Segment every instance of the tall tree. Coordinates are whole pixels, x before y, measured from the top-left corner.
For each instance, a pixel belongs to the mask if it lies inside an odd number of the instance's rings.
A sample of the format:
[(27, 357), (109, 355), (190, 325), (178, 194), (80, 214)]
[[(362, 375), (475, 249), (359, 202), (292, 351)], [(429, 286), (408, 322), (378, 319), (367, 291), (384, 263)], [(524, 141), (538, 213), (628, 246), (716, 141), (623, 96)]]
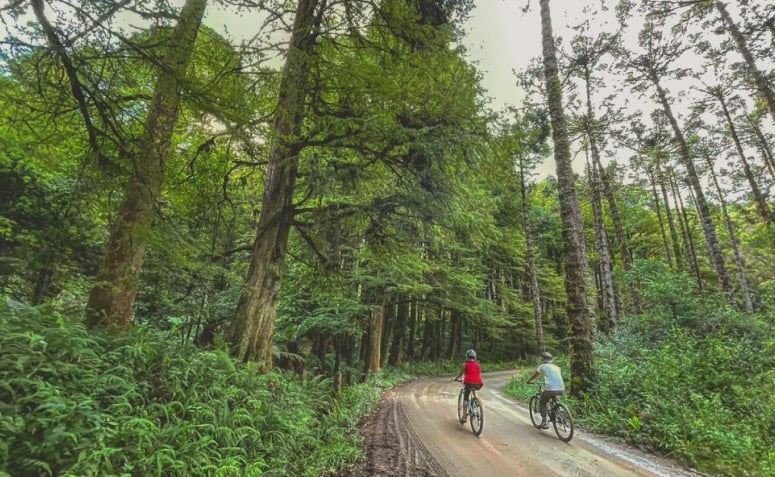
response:
[(572, 51), (569, 68), (583, 81), (585, 111), (578, 120), (579, 126), (586, 138), (592, 161), (587, 168), (591, 189), (593, 214), (600, 280), (600, 293), (603, 297), (602, 306), (607, 318), (607, 330), (615, 328), (618, 318), (616, 292), (614, 287), (612, 263), (608, 237), (603, 216), (601, 182), (598, 171), (602, 171), (602, 164), (600, 148), (607, 125), (596, 118), (592, 91), (599, 83), (593, 74), (600, 64), (604, 56), (611, 52), (614, 44), (618, 41), (618, 37), (606, 34), (593, 38), (580, 34), (573, 38), (571, 46)]
[(543, 60), (546, 93), (551, 122), (557, 175), (560, 210), (563, 224), (562, 233), (565, 249), (565, 287), (567, 298), (566, 309), (570, 330), (570, 353), (571, 393), (577, 396), (591, 388), (594, 377), (594, 358), (592, 342), (593, 335), (591, 321), (587, 307), (586, 276), (588, 267), (578, 200), (575, 188), (575, 176), (572, 166), (569, 139), (563, 105), (562, 83), (560, 81), (553, 33), (549, 0), (540, 0)]
[(678, 60), (688, 48), (681, 44), (681, 39), (677, 37), (665, 42), (662, 41), (662, 34), (653, 23), (647, 23), (640, 35), (640, 42), (645, 51), (637, 56), (621, 50), (620, 57), (630, 73), (630, 80), (637, 90), (643, 91), (650, 88), (655, 90), (657, 102), (661, 107), (672, 129), (674, 138), (678, 148), (678, 153), (695, 197), (701, 224), (708, 252), (715, 269), (720, 289), (726, 296), (729, 303), (734, 303), (731, 284), (707, 200), (686, 139), (673, 109), (672, 100), (662, 82), (671, 72), (671, 65)]
[(744, 58), (750, 81), (760, 96), (772, 118), (775, 122), (775, 94), (766, 76), (758, 66), (754, 54), (749, 46), (743, 33), (729, 12), (727, 3), (721, 0), (645, 0), (646, 5), (656, 14), (664, 17), (676, 11), (684, 10), (684, 22), (688, 18), (704, 18), (713, 10), (717, 11), (723, 27), (728, 32), (734, 43), (739, 54)]
[(164, 177), (171, 138), (178, 114), (182, 84), (206, 6), (207, 0), (187, 0), (180, 13), (179, 20), (168, 41), (165, 53), (159, 66), (159, 74), (143, 131), (131, 150), (132, 172), (105, 248), (105, 254), (87, 303), (87, 322), (89, 326), (115, 326), (126, 329), (131, 323), (133, 305), (139, 288), (140, 270), (142, 266), (149, 229), (154, 219)]
[(237, 359), (256, 361), (265, 372), (272, 369), (272, 338), (276, 314), (276, 303), (285, 266), (289, 232), (294, 217), (293, 198), (298, 167), (299, 139), (304, 113), (311, 62), (319, 32), (318, 30), (326, 4), (326, 0), (298, 0), (286, 58), (280, 81), (277, 105), (274, 118), (260, 215), (247, 278), (238, 302), (229, 336)]

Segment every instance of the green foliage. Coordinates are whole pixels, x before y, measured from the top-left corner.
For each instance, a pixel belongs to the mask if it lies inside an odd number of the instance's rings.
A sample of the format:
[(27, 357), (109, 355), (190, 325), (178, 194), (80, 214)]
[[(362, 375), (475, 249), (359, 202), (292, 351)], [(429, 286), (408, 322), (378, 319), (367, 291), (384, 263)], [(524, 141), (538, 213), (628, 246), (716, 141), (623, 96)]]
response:
[(315, 476), (353, 462), (358, 456), (354, 426), (373, 406), (379, 394), (379, 382), (372, 381), (347, 388), (339, 397), (334, 397), (329, 379), (308, 379), (275, 373), (260, 376), (252, 365), (236, 364), (225, 350), (201, 351), (189, 346), (177, 346), (167, 335), (138, 327), (123, 339), (88, 333), (82, 325), (74, 323), (53, 309), (29, 308), (7, 299), (0, 310), (0, 383), (0, 471), (15, 475), (47, 475), (74, 476), (95, 475), (194, 476), (260, 475)]

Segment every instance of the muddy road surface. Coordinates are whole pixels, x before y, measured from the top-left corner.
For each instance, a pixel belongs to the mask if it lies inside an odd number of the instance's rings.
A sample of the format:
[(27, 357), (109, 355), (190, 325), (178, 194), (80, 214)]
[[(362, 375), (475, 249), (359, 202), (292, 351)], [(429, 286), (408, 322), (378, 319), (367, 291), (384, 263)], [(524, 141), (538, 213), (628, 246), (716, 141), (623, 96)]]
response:
[(550, 429), (541, 431), (531, 425), (527, 408), (504, 394), (503, 389), (514, 372), (484, 373), (485, 386), (478, 394), (483, 404), (485, 415), (484, 429), (480, 437), (474, 436), (469, 425), (462, 426), (456, 419), (456, 405), (460, 385), (449, 378), (426, 379), (410, 382), (387, 391), (380, 401), (375, 412), (363, 427), (365, 459), (357, 466), (339, 475), (343, 477), (402, 476), (406, 477), (421, 476), (454, 477), (462, 476), (509, 477), (697, 477), (701, 475), (675, 465), (668, 461), (608, 442), (602, 438), (577, 429), (572, 441), (563, 444)]

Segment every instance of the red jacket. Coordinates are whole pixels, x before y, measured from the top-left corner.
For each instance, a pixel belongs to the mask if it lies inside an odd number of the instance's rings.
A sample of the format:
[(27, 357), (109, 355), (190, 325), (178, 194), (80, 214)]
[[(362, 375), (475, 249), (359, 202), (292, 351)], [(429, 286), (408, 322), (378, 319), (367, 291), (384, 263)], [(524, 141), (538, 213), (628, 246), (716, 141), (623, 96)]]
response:
[(481, 369), (479, 363), (474, 360), (468, 360), (464, 362), (464, 372), (463, 383), (470, 384), (483, 384), (481, 376)]

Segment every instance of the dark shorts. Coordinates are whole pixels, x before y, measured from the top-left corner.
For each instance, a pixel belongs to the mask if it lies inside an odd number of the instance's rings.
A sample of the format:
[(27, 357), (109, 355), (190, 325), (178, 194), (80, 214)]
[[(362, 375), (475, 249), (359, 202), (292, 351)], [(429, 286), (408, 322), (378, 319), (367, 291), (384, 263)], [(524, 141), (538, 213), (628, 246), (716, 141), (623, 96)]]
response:
[(464, 396), (464, 401), (467, 401), (471, 390), (479, 390), (482, 388), (483, 384), (470, 383), (464, 383), (464, 387), (465, 391)]

